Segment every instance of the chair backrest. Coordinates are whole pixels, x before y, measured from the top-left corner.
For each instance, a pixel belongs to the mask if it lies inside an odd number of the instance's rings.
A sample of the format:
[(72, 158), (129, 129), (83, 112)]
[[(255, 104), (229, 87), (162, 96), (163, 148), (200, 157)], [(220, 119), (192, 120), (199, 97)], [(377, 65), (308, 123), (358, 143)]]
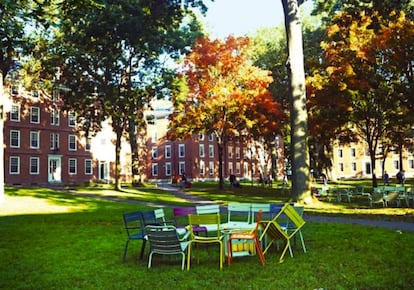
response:
[[(290, 231), (296, 229), (296, 227), (294, 223), (290, 220), (288, 216), (286, 216), (286, 222), (285, 227)], [(301, 217), (303, 217), (304, 210), (304, 206), (294, 205), (293, 207), (300, 216)]]
[(228, 210), (227, 217), (228, 223), (236, 221), (238, 222), (242, 221), (243, 222), (250, 223), (251, 219), (250, 217), (251, 215), (251, 204), (249, 203), (229, 203), (227, 209)]
[(123, 213), (124, 227), (125, 225), (126, 232), (128, 236), (134, 235), (136, 234), (140, 234), (144, 237), (144, 228), (145, 226), (143, 216), (141, 211), (137, 211), (133, 212)]
[(174, 209), (173, 207), (173, 212), (174, 220), (176, 227), (183, 227), (188, 225), (189, 224), (188, 219), (188, 215), (191, 214), (196, 214), (196, 210), (195, 207), (175, 207)]
[(213, 230), (217, 233), (217, 237), (220, 237), (220, 214), (216, 213), (218, 214), (189, 214), (188, 217), (189, 221), (190, 237), (192, 240), (197, 235), (195, 231), (194, 232), (193, 227), (203, 225), (214, 225), (218, 226)]
[(295, 208), (289, 204), (286, 204), (283, 208), (282, 210), (286, 216), (289, 220), (288, 224), (289, 224), (291, 229), (295, 229), (289, 234), (293, 235), (303, 227), (306, 222)]
[(268, 203), (252, 203), (251, 206), (251, 223), (255, 223), (257, 219), (255, 221), (255, 215), (260, 211), (262, 211), (263, 214), (267, 214), (270, 219), (270, 212), (271, 214), (270, 208), (270, 204)]
[(210, 204), (212, 205), (196, 205), (196, 212), (198, 215), (203, 214), (218, 214), (220, 213), (220, 209), (219, 205), (215, 204)]
[(256, 218), (256, 225), (254, 230), (252, 231), (255, 233), (257, 233), (259, 228), (262, 217), (263, 212), (260, 208), (260, 210), (258, 210)]
[(166, 220), (165, 219), (165, 214), (163, 209), (161, 208), (157, 208), (159, 209), (155, 209), (154, 212), (156, 220), (165, 224)]
[(151, 251), (162, 254), (168, 254), (179, 253), (183, 252), (179, 238), (175, 226), (159, 226), (149, 225), (145, 227), (145, 231), (147, 235), (148, 239), (150, 243)]
[(160, 223), (161, 222), (157, 221), (156, 216), (154, 210), (152, 210), (148, 211), (142, 212), (142, 215), (144, 220), (144, 224), (147, 225), (160, 225)]

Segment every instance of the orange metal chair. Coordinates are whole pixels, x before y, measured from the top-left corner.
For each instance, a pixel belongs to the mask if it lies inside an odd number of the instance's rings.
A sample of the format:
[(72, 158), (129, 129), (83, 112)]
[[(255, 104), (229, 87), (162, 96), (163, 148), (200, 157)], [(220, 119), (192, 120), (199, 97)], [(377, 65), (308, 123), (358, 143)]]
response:
[(256, 225), (254, 229), (249, 231), (234, 231), (230, 232), (229, 237), (227, 242), (228, 260), (228, 265), (230, 265), (232, 261), (233, 254), (232, 249), (232, 241), (235, 240), (241, 240), (248, 241), (250, 240), (254, 242), (256, 250), (256, 254), (258, 255), (262, 265), (264, 266), (265, 262), (265, 258), (262, 251), (260, 243), (258, 237), (258, 231), (262, 215), (262, 210), (259, 210), (257, 216), (256, 221)]

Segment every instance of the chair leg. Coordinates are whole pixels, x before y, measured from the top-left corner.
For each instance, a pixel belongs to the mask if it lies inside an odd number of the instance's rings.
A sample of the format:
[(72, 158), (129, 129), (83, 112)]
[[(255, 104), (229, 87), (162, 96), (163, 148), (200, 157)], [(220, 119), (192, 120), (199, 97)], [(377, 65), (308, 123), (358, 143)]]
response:
[(257, 238), (255, 240), (254, 238), (254, 242), (256, 247), (256, 252), (259, 257), (260, 260), (263, 267), (265, 264), (265, 259), (259, 242)]
[(142, 245), (141, 247), (140, 258), (142, 261), (143, 257), (146, 243), (146, 239), (143, 239)]
[(151, 268), (152, 259), (153, 253), (152, 251), (149, 255), (148, 266), (148, 268)]
[(125, 245), (124, 250), (123, 259), (123, 263), (125, 263), (127, 251), (129, 243), (130, 240), (128, 239)]
[(187, 270), (188, 272), (190, 268), (191, 254), (191, 243), (192, 245), (191, 240), (188, 245), (187, 256)]
[(299, 235), (302, 245), (302, 247), (305, 254), (307, 252), (303, 237), (302, 233), (303, 232), (299, 231)]
[(227, 261), (229, 266), (231, 265), (232, 259), (232, 242), (231, 244), (232, 239), (230, 237), (227, 242)]

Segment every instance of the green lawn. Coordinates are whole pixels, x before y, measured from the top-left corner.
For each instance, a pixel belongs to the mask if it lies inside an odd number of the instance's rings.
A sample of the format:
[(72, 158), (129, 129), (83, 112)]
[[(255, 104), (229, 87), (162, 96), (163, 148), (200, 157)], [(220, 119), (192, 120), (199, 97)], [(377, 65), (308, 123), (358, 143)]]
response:
[[(185, 205), (186, 201), (155, 188), (141, 190), (128, 188), (121, 194), (101, 187), (76, 189), (84, 195), (72, 195), (65, 192), (41, 188), (7, 188), (6, 204), (0, 205), (0, 289), (174, 289), (320, 289), (411, 289), (414, 285), (414, 276), (412, 271), (414, 264), (414, 233), (350, 225), (308, 222), (303, 231), (308, 253), (304, 254), (299, 245), (294, 250), (294, 259), (287, 254), (284, 264), (278, 262), (279, 254), (274, 248), (266, 256), (266, 265), (262, 267), (257, 257), (235, 258), (231, 267), (225, 266), (220, 272), (218, 262), (218, 249), (213, 246), (201, 249), (200, 265), (193, 261), (190, 272), (180, 270), (180, 258), (168, 258), (155, 256), (152, 269), (146, 269), (147, 257), (141, 261), (136, 261), (140, 246), (140, 242), (131, 243), (126, 263), (122, 263), (123, 250), (126, 239), (122, 219), (122, 212), (151, 209), (139, 204), (103, 200), (95, 197), (105, 197), (155, 201), (159, 203)], [(275, 190), (243, 186), (239, 191), (228, 189), (221, 193), (216, 187), (203, 184), (190, 189), (193, 194), (204, 195), (224, 203), (231, 200), (275, 202), (287, 200), (287, 196)], [(336, 214), (341, 211), (352, 212), (372, 218), (402, 219), (412, 215), (412, 209), (370, 209), (363, 204), (329, 204), (324, 202), (314, 208), (306, 208), (311, 213)], [(171, 207), (165, 207), (166, 214), (172, 218)]]

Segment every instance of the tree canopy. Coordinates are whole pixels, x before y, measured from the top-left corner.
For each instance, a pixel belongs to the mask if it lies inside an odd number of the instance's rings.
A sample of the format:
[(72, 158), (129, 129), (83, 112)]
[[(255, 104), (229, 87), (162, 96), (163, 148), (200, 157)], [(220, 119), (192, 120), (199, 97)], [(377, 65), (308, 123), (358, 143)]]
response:
[(272, 136), (273, 140), (280, 131), (281, 125), (285, 117), (284, 113), (279, 103), (274, 101), (272, 96), (267, 89), (272, 80), (269, 72), (254, 66), (250, 58), (249, 39), (241, 37), (237, 38), (229, 36), (224, 42), (207, 38), (200, 38), (196, 43), (191, 53), (186, 57), (183, 75), (184, 80), (188, 89), (184, 94), (173, 96), (175, 111), (171, 116), (169, 138), (184, 138), (196, 133), (214, 134), (218, 144), (220, 184), (221, 188), (223, 184), (222, 156), (227, 139), (245, 134), (256, 140), (265, 136)]

